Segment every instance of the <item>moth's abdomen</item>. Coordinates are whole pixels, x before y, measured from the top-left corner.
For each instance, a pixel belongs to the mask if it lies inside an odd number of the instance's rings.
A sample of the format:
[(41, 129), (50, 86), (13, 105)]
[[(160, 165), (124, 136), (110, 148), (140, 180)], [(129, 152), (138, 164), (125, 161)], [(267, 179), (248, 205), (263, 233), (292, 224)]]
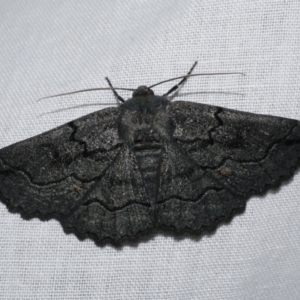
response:
[(157, 196), (158, 187), (160, 175), (161, 162), (162, 154), (162, 147), (156, 145), (155, 147), (151, 147), (151, 145), (147, 145), (148, 147), (145, 146), (144, 148), (135, 147), (134, 150), (137, 161), (146, 189), (147, 194), (149, 198), (149, 202), (154, 210)]

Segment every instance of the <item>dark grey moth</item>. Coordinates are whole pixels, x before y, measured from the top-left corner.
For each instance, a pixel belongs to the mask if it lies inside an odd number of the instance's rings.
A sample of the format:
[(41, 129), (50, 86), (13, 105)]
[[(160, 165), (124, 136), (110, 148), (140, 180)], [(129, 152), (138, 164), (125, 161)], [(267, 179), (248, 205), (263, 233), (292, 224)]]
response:
[[(296, 120), (241, 112), (218, 107), (182, 101), (171, 102), (164, 96), (156, 96), (150, 88), (142, 86), (133, 92), (133, 97), (116, 107), (100, 110), (30, 139), (12, 145), (0, 150), (0, 186), (1, 198), (11, 210), (21, 212), (25, 217), (37, 216), (41, 218), (58, 218), (65, 230), (74, 232), (81, 238), (88, 236), (100, 243), (108, 241), (117, 243), (127, 239), (134, 239), (141, 234), (158, 229), (169, 229), (181, 234), (186, 232), (197, 233), (206, 228), (212, 230), (220, 220), (228, 219), (235, 212), (243, 209), (250, 195), (263, 193), (291, 176), (300, 163), (300, 122)], [(177, 85), (167, 93), (177, 89)]]

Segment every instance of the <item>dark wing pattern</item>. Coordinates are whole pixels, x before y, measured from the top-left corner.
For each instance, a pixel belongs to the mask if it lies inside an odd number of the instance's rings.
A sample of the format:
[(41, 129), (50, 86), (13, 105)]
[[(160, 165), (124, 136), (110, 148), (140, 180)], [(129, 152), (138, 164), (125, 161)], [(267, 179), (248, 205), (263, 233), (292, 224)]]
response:
[[(129, 152), (124, 150), (123, 141), (119, 139), (118, 126), (120, 112), (119, 108), (109, 108), (91, 114), (50, 131), (0, 150), (0, 190), (2, 198), (10, 209), (21, 212), (24, 216), (38, 216), (42, 218), (57, 217), (62, 221), (64, 227), (76, 231), (80, 237), (86, 234), (94, 234), (98, 240), (108, 238), (116, 240), (127, 235), (133, 235), (137, 232), (132, 232), (132, 226), (139, 232), (152, 224), (149, 215), (150, 210), (146, 203), (141, 183), (137, 173), (132, 171), (134, 162), (123, 158)], [(133, 214), (138, 214), (139, 219), (134, 221)], [(127, 195), (128, 200), (123, 194), (126, 188)], [(118, 172), (117, 168), (122, 169), (122, 172)]]
[(187, 231), (196, 232), (206, 227), (213, 228), (219, 220), (228, 218), (234, 211), (244, 208), (247, 198), (253, 194), (260, 194), (272, 187), (278, 186), (281, 181), (291, 176), (294, 170), (300, 163), (300, 122), (290, 119), (240, 112), (217, 107), (187, 102), (175, 102), (171, 104), (175, 126), (173, 145), (169, 146), (162, 165), (160, 188), (157, 210), (157, 219), (160, 226), (173, 229), (179, 232)]
[(86, 194), (81, 206), (75, 212), (64, 224), (67, 228), (74, 229), (81, 235), (90, 234), (98, 241), (109, 240), (117, 242), (125, 238), (133, 238), (142, 232), (148, 231), (153, 228), (153, 216), (142, 178), (140, 172), (137, 171), (137, 164), (134, 156), (130, 150), (123, 146), (121, 153), (118, 156)]
[[(250, 194), (259, 194), (276, 185), (291, 175), (300, 162), (300, 121), (274, 117), (257, 115), (189, 102), (175, 102), (170, 104), (160, 118), (172, 120), (166, 122), (167, 129), (154, 127), (163, 125), (152, 124), (152, 131), (147, 129), (152, 115), (138, 113), (143, 125), (132, 125), (133, 140), (124, 141), (120, 136), (121, 123), (127, 121), (119, 108), (110, 108), (96, 112), (40, 135), (0, 150), (0, 195), (10, 209), (19, 211), (26, 216), (38, 216), (42, 218), (58, 217), (65, 229), (75, 232), (80, 237), (90, 236), (96, 241), (108, 240), (118, 242), (126, 238), (134, 238), (140, 233), (159, 227), (172, 229), (178, 232), (197, 232), (204, 228), (213, 228), (219, 220), (228, 218), (235, 211), (243, 208)], [(140, 129), (146, 129), (150, 140), (156, 129), (161, 133), (160, 148), (152, 148), (146, 143), (142, 149), (131, 145), (139, 140), (135, 138)], [(143, 111), (154, 107), (142, 105)]]

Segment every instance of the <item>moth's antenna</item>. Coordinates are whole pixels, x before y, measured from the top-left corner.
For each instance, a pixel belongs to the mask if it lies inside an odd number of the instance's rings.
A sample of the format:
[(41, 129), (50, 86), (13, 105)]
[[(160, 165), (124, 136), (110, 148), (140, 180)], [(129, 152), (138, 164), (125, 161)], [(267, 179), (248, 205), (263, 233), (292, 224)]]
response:
[(39, 117), (40, 117), (51, 114), (60, 112), (68, 110), (80, 108), (88, 106), (92, 106), (107, 105), (111, 105), (111, 103), (89, 103), (87, 104), (83, 104), (70, 107), (59, 109), (44, 113), (40, 114)]
[(190, 74), (191, 70), (192, 72), (197, 63), (197, 61), (196, 61), (191, 69), (188, 73), (187, 75), (177, 77), (162, 81), (148, 87), (148, 88), (152, 88), (158, 85), (175, 80), (184, 78), (178, 84), (173, 87), (165, 94), (163, 95), (165, 96), (172, 92), (172, 91), (176, 90), (176, 88), (186, 81), (189, 77), (196, 76), (206, 76), (225, 75), (245, 75), (245, 73), (239, 72), (234, 72), (216, 73), (206, 73)]
[(180, 87), (180, 85), (184, 84), (187, 80), (189, 76), (192, 72), (196, 66), (198, 62), (196, 61), (193, 65), (189, 71), (186, 76), (184, 76), (182, 80), (177, 84), (172, 87), (168, 92), (163, 95), (163, 97), (164, 97), (168, 96), (171, 93), (176, 90)]
[(105, 77), (105, 78), (114, 94), (117, 99), (118, 100), (123, 103), (126, 101), (119, 95), (118, 94), (115, 89), (112, 85), (109, 79), (107, 78), (109, 77)]
[[(225, 73), (204, 73), (192, 74), (188, 76), (187, 77), (200, 76), (207, 76), (224, 75), (243, 75), (245, 76), (247, 74), (240, 72), (229, 72)], [(181, 77), (177, 77), (170, 79), (159, 82), (153, 85), (148, 87), (149, 88), (153, 88), (155, 86), (171, 81), (183, 78), (187, 76), (179, 76)]]
[(70, 92), (58, 94), (44, 97), (37, 100), (38, 101), (40, 101), (44, 99), (57, 97), (62, 96), (74, 94), (84, 92), (92, 91), (105, 90), (122, 90), (131, 91), (135, 91), (134, 89), (120, 88), (113, 88), (113, 89), (111, 87), (107, 88), (93, 88), (81, 90)]

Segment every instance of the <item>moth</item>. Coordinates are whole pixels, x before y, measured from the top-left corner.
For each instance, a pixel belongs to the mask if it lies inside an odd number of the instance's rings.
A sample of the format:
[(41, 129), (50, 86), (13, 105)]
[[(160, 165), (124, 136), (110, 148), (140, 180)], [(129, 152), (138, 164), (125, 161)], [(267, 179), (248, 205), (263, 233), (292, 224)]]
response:
[(151, 87), (141, 86), (134, 91), (132, 97), (126, 101), (121, 98), (108, 80), (111, 89), (122, 103), (118, 106), (97, 111), (37, 136), (17, 143), (0, 150), (0, 186), (1, 198), (12, 211), (19, 211), (25, 217), (58, 218), (65, 230), (74, 232), (80, 238), (90, 237), (98, 243), (106, 242), (119, 243), (127, 239), (134, 239), (140, 235), (158, 229), (168, 229), (177, 233), (198, 233), (203, 229), (212, 229), (222, 220), (227, 219), (245, 207), (246, 201), (251, 195), (261, 194), (290, 177), (299, 165), (300, 151), (300, 121), (237, 111), (219, 107), (183, 101), (172, 102), (166, 96), (177, 89), (191, 74), (195, 64), (189, 73), (176, 85), (163, 96), (154, 95)]

